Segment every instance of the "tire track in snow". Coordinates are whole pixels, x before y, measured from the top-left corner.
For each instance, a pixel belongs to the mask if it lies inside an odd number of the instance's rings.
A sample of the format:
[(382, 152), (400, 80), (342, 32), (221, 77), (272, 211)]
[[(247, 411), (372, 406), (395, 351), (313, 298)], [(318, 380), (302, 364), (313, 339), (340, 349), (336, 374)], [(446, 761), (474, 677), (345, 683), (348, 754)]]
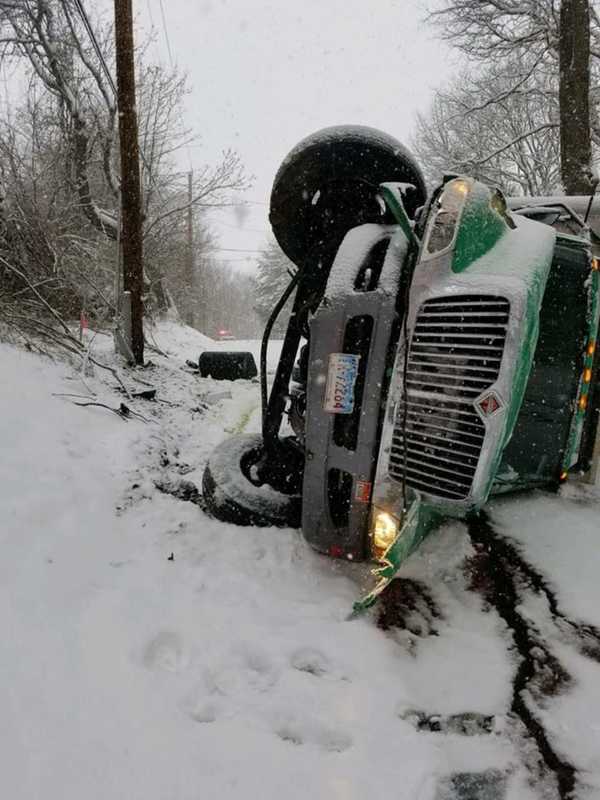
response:
[[(465, 573), (470, 582), (469, 589), (482, 595), (489, 607), (495, 609), (508, 628), (518, 660), (514, 673), (509, 717), (526, 738), (521, 748), (525, 767), (534, 772), (536, 782), (550, 782), (556, 786), (556, 796), (562, 800), (571, 800), (586, 789), (575, 765), (565, 756), (545, 728), (539, 712), (552, 697), (568, 692), (573, 685), (572, 677), (552, 651), (548, 642), (555, 638), (577, 650), (580, 654), (596, 662), (600, 662), (600, 631), (592, 625), (573, 619), (561, 608), (556, 594), (547, 580), (526, 558), (518, 545), (498, 531), (484, 512), (468, 519), (467, 529), (475, 553), (466, 563)], [(401, 578), (393, 582), (382, 595), (377, 624), (381, 629), (400, 628), (420, 638), (437, 634), (437, 626), (444, 621), (427, 586), (419, 581)], [(401, 716), (418, 730), (443, 736), (447, 734), (466, 736), (501, 734), (504, 726), (502, 718), (474, 712), (447, 715), (410, 709)], [(490, 780), (484, 797), (504, 797), (505, 787), (500, 777), (485, 773), (474, 773), (466, 776), (479, 781)], [(460, 776), (449, 775), (448, 780), (457, 777), (457, 782), (439, 796), (457, 798), (481, 796), (470, 792), (468, 781), (463, 787)], [(542, 617), (531, 618), (525, 601), (533, 596), (542, 599)]]
[(493, 543), (494, 550), (498, 555), (517, 570), (525, 587), (533, 589), (538, 595), (542, 595), (546, 601), (553, 621), (566, 639), (583, 655), (600, 663), (600, 629), (593, 625), (572, 619), (565, 612), (561, 610), (555, 593), (541, 573), (525, 559), (519, 546), (497, 532), (490, 523), (487, 515), (483, 514), (490, 531), (490, 539)]
[(560, 612), (556, 598), (544, 579), (521, 555), (516, 547), (496, 531), (484, 511), (468, 519), (468, 533), (476, 552), (469, 565), (472, 576), (472, 588), (481, 592), (489, 604), (495, 608), (512, 634), (514, 643), (520, 657), (520, 661), (513, 679), (512, 713), (519, 719), (536, 745), (542, 761), (555, 778), (560, 800), (572, 800), (575, 796), (577, 777), (576, 768), (555, 748), (542, 724), (531, 707), (533, 699), (556, 695), (569, 687), (571, 676), (553, 655), (519, 609), (523, 585), (546, 597), (553, 619), (567, 624), (579, 632), (580, 626)]

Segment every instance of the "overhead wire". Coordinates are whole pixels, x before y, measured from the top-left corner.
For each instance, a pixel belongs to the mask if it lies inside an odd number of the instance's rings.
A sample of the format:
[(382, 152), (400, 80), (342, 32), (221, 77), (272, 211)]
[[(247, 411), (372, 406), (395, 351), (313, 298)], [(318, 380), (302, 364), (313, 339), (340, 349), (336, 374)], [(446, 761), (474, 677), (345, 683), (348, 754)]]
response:
[(251, 253), (260, 253), (264, 252), (260, 249), (240, 248), (229, 248), (223, 247), (225, 248), (216, 248), (222, 252), (227, 252), (246, 253), (250, 254)]
[[(163, 24), (163, 31), (171, 68), (173, 71), (175, 68), (175, 64), (171, 47), (165, 10), (164, 7), (163, 0), (159, 0), (159, 4), (162, 22)], [(186, 128), (183, 113), (180, 106), (179, 111), (182, 135), (185, 135)], [(189, 146), (189, 142), (185, 144), (188, 157), (190, 172), (193, 170), (193, 166), (191, 156), (191, 152)]]
[(246, 233), (254, 233), (266, 235), (269, 232), (265, 229), (251, 228), (241, 225), (237, 225), (225, 222), (217, 219), (212, 219), (210, 224), (215, 224), (236, 230)]
[[(118, 108), (118, 91), (95, 34), (84, 6), (82, 0), (73, 0), (76, 8), (83, 23), (91, 43), (99, 60), (104, 73), (115, 98)], [(150, 182), (161, 200), (163, 200), (162, 194), (160, 189), (145, 157), (143, 150), (140, 147), (139, 151), (140, 157), (148, 175)]]
[(106, 78), (109, 84), (116, 101), (118, 97), (117, 89), (110, 71), (91, 25), (89, 18), (83, 4), (83, 0), (74, 0), (74, 4), (78, 11), (88, 35), (89, 38), (98, 58)]
[(154, 27), (154, 22), (152, 10), (150, 0), (146, 0), (146, 5), (150, 22), (151, 29), (154, 30), (155, 26)]
[(170, 62), (173, 67), (173, 59), (168, 30), (165, 13), (164, 9), (163, 0), (159, 0), (160, 9), (163, 25), (163, 29), (165, 37), (166, 44)]
[[(97, 39), (82, 0), (72, 0), (79, 14), (107, 81), (118, 105), (118, 91), (111, 73)], [(163, 0), (159, 0), (167, 49), (172, 68), (174, 68), (174, 61), (169, 37)], [(155, 178), (147, 162), (143, 152), (140, 148), (140, 157), (152, 184), (162, 200), (162, 195)], [(253, 254), (263, 252), (257, 249), (217, 248), (221, 252), (231, 252)], [(186, 144), (191, 171), (192, 167), (191, 156), (189, 145)], [(257, 201), (246, 201), (250, 204), (263, 205), (264, 203)], [(184, 130), (185, 123), (180, 110), (180, 121)], [(240, 260), (247, 261), (247, 257)], [(150, 1), (147, 6), (150, 10)]]
[[(171, 46), (168, 23), (163, 0), (159, 0), (159, 5), (165, 41), (171, 68), (175, 70), (175, 63)], [(259, 250), (228, 248), (219, 248), (220, 252), (258, 253), (263, 252)], [(187, 141), (186, 148), (190, 172), (193, 172), (193, 167), (191, 153), (191, 144)], [(180, 107), (179, 111), (182, 134), (185, 132), (185, 121), (183, 113)], [(267, 205), (266, 203), (257, 201), (244, 201), (238, 205), (252, 204), (253, 205)], [(148, 5), (150, 8), (150, 0), (148, 0)]]

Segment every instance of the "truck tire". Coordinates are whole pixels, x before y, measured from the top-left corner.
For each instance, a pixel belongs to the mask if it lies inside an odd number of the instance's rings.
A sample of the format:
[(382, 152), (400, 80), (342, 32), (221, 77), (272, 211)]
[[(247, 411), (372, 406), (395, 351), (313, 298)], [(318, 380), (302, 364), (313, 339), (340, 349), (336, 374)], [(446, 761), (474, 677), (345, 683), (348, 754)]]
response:
[(205, 351), (199, 355), (198, 365), (201, 377), (211, 377), (216, 380), (227, 380), (250, 379), (255, 378), (258, 373), (253, 353), (241, 351)]
[(272, 187), (269, 216), (274, 235), (285, 254), (300, 267), (322, 260), (324, 253), (332, 259), (346, 232), (351, 228), (366, 222), (383, 222), (383, 212), (377, 197), (379, 183), (389, 181), (410, 184), (415, 188), (405, 196), (405, 207), (411, 218), (426, 199), (426, 185), (420, 168), (408, 150), (394, 138), (378, 130), (362, 126), (335, 126), (323, 129), (307, 137), (292, 149), (279, 168)]
[(203, 494), (207, 509), (211, 515), (222, 521), (245, 526), (299, 527), (301, 518), (301, 498), (297, 495), (287, 495), (277, 491), (268, 485), (256, 486), (247, 477), (252, 466), (263, 449), (262, 437), (257, 434), (242, 434), (223, 441), (211, 454), (203, 476)]

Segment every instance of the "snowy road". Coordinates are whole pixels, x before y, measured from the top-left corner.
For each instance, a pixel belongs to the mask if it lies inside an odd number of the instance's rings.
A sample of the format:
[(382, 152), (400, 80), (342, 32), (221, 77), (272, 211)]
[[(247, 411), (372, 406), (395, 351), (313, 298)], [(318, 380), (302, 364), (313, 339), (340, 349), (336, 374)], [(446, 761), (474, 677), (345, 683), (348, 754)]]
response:
[[(197, 505), (172, 495), (192, 498), (210, 449), (230, 432), (259, 428), (259, 396), (256, 382), (222, 383), (200, 379), (182, 366), (209, 343), (196, 332), (165, 324), (155, 332), (156, 343), (171, 356), (150, 355), (155, 365), (139, 375), (158, 389), (158, 403), (122, 398), (109, 372), (79, 379), (70, 368), (2, 346), (0, 501), (0, 620), (4, 634), (0, 643), (0, 786), (10, 800), (151, 800), (317, 798), (340, 800), (534, 800), (572, 797), (582, 800), (600, 799), (600, 680), (599, 493), (568, 485), (559, 497), (537, 494), (494, 503), (479, 523), (445, 525), (408, 561), (385, 604), (363, 619), (346, 619), (359, 588), (360, 569), (315, 555), (295, 531), (240, 529), (208, 519)], [(95, 400), (117, 408), (123, 400), (146, 419), (125, 420), (98, 406), (74, 406), (93, 391)], [(109, 342), (98, 342), (99, 355), (109, 359)], [(130, 389), (144, 388), (123, 375)]]

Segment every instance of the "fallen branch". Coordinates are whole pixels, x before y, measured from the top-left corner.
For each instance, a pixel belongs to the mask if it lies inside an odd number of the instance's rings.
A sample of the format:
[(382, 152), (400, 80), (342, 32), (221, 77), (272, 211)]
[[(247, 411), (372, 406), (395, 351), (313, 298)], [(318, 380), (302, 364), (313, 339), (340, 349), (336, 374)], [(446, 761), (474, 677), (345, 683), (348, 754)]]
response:
[(70, 393), (52, 393), (52, 396), (59, 397), (77, 398), (82, 399), (91, 399), (95, 397), (95, 394), (85, 395)]
[(133, 417), (139, 418), (141, 420), (145, 423), (149, 423), (149, 420), (139, 413), (135, 412), (123, 403), (120, 404), (119, 408), (115, 408), (103, 403), (95, 401), (85, 402), (86, 403), (76, 402), (73, 404), (80, 407), (87, 407), (91, 406), (104, 408), (116, 414), (122, 419), (126, 421)]
[(125, 421), (127, 421), (127, 415), (123, 414), (120, 409), (114, 408), (106, 404), (99, 402), (93, 402), (88, 402), (83, 403), (79, 402), (75, 402), (74, 405), (82, 407), (87, 407), (91, 406), (104, 408), (114, 413), (118, 416)]
[(132, 381), (133, 381), (150, 388), (154, 388), (153, 384), (140, 378), (133, 374), (129, 376)]
[(131, 393), (127, 388), (120, 377), (116, 369), (113, 368), (98, 361), (91, 356), (88, 356), (88, 360), (92, 363), (100, 368), (109, 371), (113, 375), (120, 385), (126, 395), (130, 399), (132, 399)]

